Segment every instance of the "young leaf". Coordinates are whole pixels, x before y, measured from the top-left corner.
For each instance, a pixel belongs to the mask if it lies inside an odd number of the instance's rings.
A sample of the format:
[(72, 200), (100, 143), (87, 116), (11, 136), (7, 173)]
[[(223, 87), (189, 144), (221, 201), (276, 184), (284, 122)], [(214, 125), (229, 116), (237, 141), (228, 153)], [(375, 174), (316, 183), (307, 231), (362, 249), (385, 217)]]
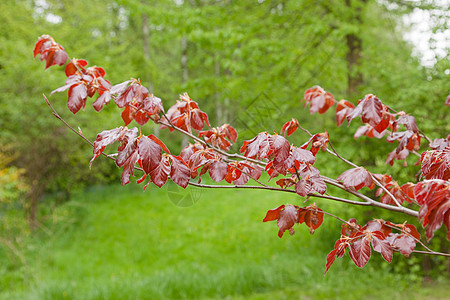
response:
[(283, 126), (281, 130), (281, 135), (285, 136), (287, 132), (288, 137), (289, 136), (295, 132), (299, 125), (299, 123), (297, 119), (294, 118), (290, 121), (286, 122)]
[(162, 187), (166, 182), (169, 174), (171, 173), (170, 156), (166, 154), (164, 154), (161, 159), (160, 163), (156, 167), (151, 170), (150, 175), (152, 182), (159, 187)]
[(95, 159), (102, 153), (106, 146), (107, 146), (113, 143), (118, 140), (123, 133), (124, 130), (127, 130), (127, 128), (120, 127), (109, 130), (105, 130), (98, 134), (96, 139), (94, 143), (93, 154), (93, 156), (89, 164), (90, 168), (92, 164)]
[(208, 169), (210, 177), (215, 181), (218, 182), (222, 181), (226, 176), (228, 172), (228, 166), (225, 162), (221, 161), (214, 161), (209, 167)]
[(281, 238), (286, 230), (289, 230), (290, 234), (294, 234), (293, 226), (297, 222), (298, 218), (297, 213), (297, 207), (292, 205), (282, 205), (274, 209), (268, 211), (265, 218), (264, 217), (263, 222), (277, 220), (277, 224), (279, 228), (278, 236)]
[(281, 238), (287, 229), (292, 236), (295, 232), (293, 228), (294, 224), (298, 221), (297, 209), (295, 206), (291, 205), (287, 205), (280, 213), (279, 217), (277, 221), (277, 224), (280, 229), (279, 228), (278, 236)]
[(146, 136), (142, 136), (139, 140), (138, 146), (138, 150), (140, 158), (142, 162), (142, 166), (146, 174), (150, 174), (152, 170), (156, 168), (160, 164), (162, 157), (162, 150), (160, 146), (150, 138)]
[(391, 262), (393, 255), (393, 250), (391, 246), (384, 236), (380, 234), (376, 234), (372, 235), (372, 243), (374, 251), (381, 253), (381, 254), (385, 260), (389, 263)]
[(370, 124), (373, 127), (375, 127), (381, 122), (382, 118), (383, 106), (381, 102), (375, 95), (369, 94), (367, 95), (366, 95), (362, 103), (363, 103), (362, 110), (362, 122)]
[(373, 188), (374, 184), (371, 175), (367, 170), (362, 167), (358, 167), (346, 171), (341, 174), (337, 179), (338, 181), (342, 181), (344, 185), (346, 188), (353, 187), (357, 190), (361, 189), (364, 185), (370, 188)]
[(338, 128), (341, 124), (342, 126), (343, 121), (352, 113), (355, 108), (354, 104), (346, 100), (341, 100), (337, 103), (336, 112), (336, 121)]
[(320, 226), (323, 222), (323, 212), (324, 211), (319, 208), (317, 208), (315, 204), (309, 205), (311, 206), (300, 208), (298, 211), (298, 221), (300, 224), (304, 223), (309, 227), (310, 231), (312, 235), (316, 229), (320, 227)]
[(402, 234), (394, 233), (390, 233), (386, 239), (386, 240), (391, 246), (391, 247), (407, 257), (412, 253), (416, 246), (416, 242), (412, 236)]
[(444, 224), (447, 228), (447, 239), (450, 239), (450, 185), (449, 181), (440, 180), (434, 179), (436, 180), (429, 180), (420, 182), (414, 187), (414, 192), (416, 199), (420, 206), (419, 213), (419, 218), (422, 222), (422, 227), (426, 229), (426, 236), (428, 241), (434, 236), (434, 232), (440, 228)]
[(181, 157), (177, 156), (171, 156), (172, 165), (171, 168), (170, 176), (171, 180), (181, 187), (186, 188), (189, 182), (190, 176), (190, 171), (188, 166), (186, 163)]
[(359, 268), (363, 268), (366, 264), (371, 256), (371, 252), (370, 241), (367, 235), (364, 235), (362, 238), (352, 243), (350, 247), (350, 253), (349, 251), (350, 256), (354, 262)]
[(306, 91), (304, 95), (305, 106), (310, 104), (310, 113), (313, 114), (318, 111), (321, 114), (325, 113), (330, 107), (334, 105), (335, 101), (334, 97), (329, 93), (324, 90), (319, 86), (314, 86)]
[(134, 168), (136, 163), (138, 159), (138, 155), (136, 151), (133, 151), (130, 156), (127, 157), (123, 164), (123, 171), (121, 177), (122, 185), (125, 185), (129, 183), (130, 182), (129, 177), (133, 175), (134, 175)]
[(272, 221), (276, 220), (279, 218), (281, 210), (284, 209), (285, 205), (282, 205), (274, 209), (268, 210), (264, 219), (263, 218), (263, 222)]

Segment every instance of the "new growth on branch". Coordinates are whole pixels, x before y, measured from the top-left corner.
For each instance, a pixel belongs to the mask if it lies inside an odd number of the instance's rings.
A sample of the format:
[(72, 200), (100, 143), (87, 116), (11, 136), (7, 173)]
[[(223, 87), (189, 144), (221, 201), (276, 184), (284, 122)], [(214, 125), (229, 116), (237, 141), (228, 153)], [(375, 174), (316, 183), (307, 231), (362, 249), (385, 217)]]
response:
[[(286, 122), (279, 133), (262, 132), (250, 140), (244, 141), (239, 153), (229, 153), (230, 146), (237, 141), (238, 132), (229, 124), (212, 127), (206, 114), (186, 92), (166, 111), (161, 99), (152, 95), (139, 79), (131, 79), (113, 86), (105, 77), (106, 73), (102, 67), (89, 66), (85, 59), (70, 59), (63, 47), (48, 35), (42, 35), (38, 40), (33, 51), (34, 57), (40, 54), (40, 60), (46, 60), (46, 68), (55, 65), (65, 65), (66, 83), (50, 93), (68, 91), (67, 107), (74, 114), (85, 108), (87, 99), (99, 95), (93, 103), (94, 110), (99, 111), (112, 100), (121, 109), (124, 126), (102, 131), (93, 143), (79, 131), (74, 130), (54, 109), (45, 94), (45, 100), (55, 116), (76, 134), (93, 146), (93, 156), (89, 165), (101, 155), (113, 159), (118, 167), (123, 168), (121, 179), (123, 185), (127, 185), (136, 170), (143, 174), (137, 183), (145, 182), (144, 189), (152, 183), (161, 188), (169, 179), (184, 189), (189, 185), (205, 188), (244, 188), (295, 193), (307, 200), (311, 197), (342, 202), (353, 205), (372, 206), (417, 217), (425, 232), (427, 242), (443, 224), (447, 230), (447, 239), (450, 239), (450, 135), (444, 138), (432, 140), (419, 130), (414, 117), (402, 111), (397, 112), (383, 103), (376, 95), (368, 94), (355, 105), (347, 100), (338, 101), (321, 87), (315, 86), (306, 91), (303, 99), (311, 114), (317, 113), (322, 114), (335, 105), (337, 127), (360, 117), (363, 124), (354, 135), (355, 139), (362, 136), (381, 138), (387, 136), (386, 141), (397, 144), (396, 148), (387, 155), (386, 163), (392, 165), (394, 160), (404, 160), (411, 154), (418, 156), (418, 163), (421, 167), (420, 181), (415, 183), (410, 182), (400, 185), (389, 174), (375, 174), (341, 156), (333, 147), (327, 132), (313, 134), (301, 127), (296, 119)], [(371, 255), (371, 249), (380, 253), (389, 264), (395, 251), (408, 257), (412, 252), (446, 256), (450, 254), (436, 252), (427, 247), (421, 240), (421, 236), (414, 224), (395, 224), (378, 218), (362, 225), (353, 218), (347, 221), (317, 207), (315, 203), (304, 207), (288, 204), (268, 210), (263, 222), (277, 220), (280, 239), (286, 230), (293, 235), (296, 222), (309, 227), (311, 234), (322, 225), (324, 214), (343, 222), (340, 237), (326, 259), (325, 274), (336, 259), (348, 253), (356, 265), (361, 268), (365, 266)], [(183, 134), (193, 141), (177, 155), (172, 154), (166, 145), (153, 134), (145, 135), (137, 127), (127, 128), (133, 120), (142, 127), (150, 120), (169, 131)], [(321, 155), (319, 150), (332, 155), (351, 167), (335, 179), (322, 175), (314, 164)], [(310, 139), (300, 146), (292, 145), (286, 138), (294, 133), (298, 128), (310, 134)], [(335, 186), (358, 200), (337, 197), (327, 194), (327, 185)], [(271, 178), (282, 177), (276, 181), (277, 188), (259, 180), (263, 171)], [(226, 181), (228, 185), (201, 184), (201, 178), (207, 173), (214, 182)], [(119, 144), (116, 155), (108, 155), (104, 153), (105, 148), (115, 143)], [(359, 191), (364, 188), (375, 189), (377, 199), (372, 199)], [(427, 149), (420, 154), (423, 139), (428, 142)], [(425, 250), (415, 250), (418, 243)], [(252, 180), (255, 185), (247, 185)]]

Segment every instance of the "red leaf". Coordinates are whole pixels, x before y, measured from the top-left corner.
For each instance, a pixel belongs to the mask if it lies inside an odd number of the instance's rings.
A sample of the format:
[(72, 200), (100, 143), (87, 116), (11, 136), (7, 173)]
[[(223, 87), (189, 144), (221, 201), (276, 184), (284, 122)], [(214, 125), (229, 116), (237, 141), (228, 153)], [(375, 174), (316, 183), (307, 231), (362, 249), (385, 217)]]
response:
[(359, 100), (358, 104), (351, 113), (347, 115), (347, 120), (349, 125), (353, 119), (361, 115), (363, 106), (364, 105), (364, 101), (363, 100)]
[(297, 208), (292, 205), (288, 205), (279, 213), (279, 217), (277, 221), (277, 224), (280, 229), (279, 228), (278, 236), (281, 238), (286, 230), (288, 230), (291, 235), (295, 233), (293, 227), (295, 223), (296, 223), (298, 218), (297, 213)]
[(376, 127), (380, 122), (382, 120), (382, 116), (383, 106), (381, 102), (375, 95), (369, 94), (367, 95), (366, 95), (363, 101), (362, 114), (362, 121), (369, 124), (373, 127)]
[(295, 184), (296, 184), (295, 177), (296, 176), (293, 176), (289, 178), (283, 178), (276, 181), (276, 184), (280, 186), (282, 188), (287, 188)]
[(279, 218), (281, 210), (284, 209), (285, 205), (282, 205), (274, 209), (268, 210), (264, 219), (263, 218), (263, 222), (271, 221), (276, 220)]
[(124, 132), (121, 136), (119, 140), (121, 144), (118, 149), (119, 152), (115, 161), (118, 167), (122, 167), (125, 162), (131, 154), (132, 155), (137, 149), (137, 143), (136, 145), (138, 131), (137, 128), (133, 128)]
[(244, 141), (244, 143), (240, 150), (241, 153), (245, 156), (249, 158), (253, 158), (262, 159), (267, 158), (268, 155), (272, 152), (270, 148), (268, 135), (267, 132), (264, 132), (260, 133), (254, 138), (252, 140)]
[(323, 151), (327, 150), (327, 146), (329, 139), (328, 133), (325, 131), (324, 133), (320, 133), (316, 134), (310, 138), (307, 142), (303, 144), (300, 148), (305, 149), (307, 148), (309, 144), (312, 144), (311, 151), (315, 156), (319, 149)]
[(228, 166), (225, 162), (221, 161), (214, 161), (209, 167), (208, 169), (210, 177), (211, 177), (214, 181), (219, 182), (223, 180), (227, 174), (228, 170)]
[[(352, 218), (347, 222), (350, 224), (345, 223), (342, 225), (341, 234), (348, 237), (354, 237), (359, 231), (360, 233), (361, 226), (357, 224), (357, 223), (356, 219)], [(350, 226), (351, 225), (353, 226)]]
[(419, 213), (419, 218), (422, 222), (422, 227), (426, 229), (426, 235), (428, 242), (433, 236), (435, 231), (439, 229), (443, 224), (447, 226), (447, 238), (450, 239), (450, 229), (449, 225), (450, 223), (449, 219), (450, 215), (450, 185), (449, 181), (440, 180), (434, 179), (436, 180), (428, 180), (417, 183), (414, 189), (416, 199), (420, 206)]
[(442, 150), (434, 150), (426, 151), (422, 154), (420, 159), (421, 163), (421, 170), (423, 175), (428, 179), (437, 179), (450, 180), (450, 146), (448, 146)]
[(336, 118), (337, 126), (339, 127), (343, 122), (353, 111), (355, 107), (354, 104), (346, 100), (341, 100), (337, 103), (336, 112)]
[(134, 119), (135, 109), (130, 106), (126, 106), (126, 108), (122, 111), (121, 116), (124, 122), (125, 126), (129, 124)]
[(381, 254), (386, 261), (390, 263), (392, 259), (393, 255), (393, 250), (390, 244), (387, 240), (384, 239), (384, 236), (376, 235), (376, 234), (372, 236), (372, 243), (374, 251), (381, 253)]
[(326, 264), (326, 269), (324, 275), (325, 275), (331, 266), (334, 262), (336, 257), (337, 249), (333, 249), (327, 256), (326, 259), (327, 263)]
[(40, 53), (40, 60), (46, 60), (46, 69), (51, 66), (57, 64), (61, 66), (68, 60), (68, 56), (63, 47), (54, 41), (52, 37), (48, 35), (42, 35), (38, 40), (35, 45), (33, 52), (34, 58)]
[(186, 188), (189, 182), (190, 176), (190, 170), (186, 163), (187, 162), (184, 162), (182, 158), (178, 156), (171, 156), (172, 160), (172, 164), (170, 176), (172, 181), (176, 183), (178, 185), (183, 188)]
[(289, 156), (290, 150), (290, 144), (283, 136), (276, 134), (274, 135), (270, 135), (269, 138), (269, 144), (275, 156), (275, 159), (280, 161), (284, 160)]
[(336, 257), (340, 257), (344, 256), (345, 250), (349, 245), (346, 238), (342, 238), (338, 240), (337, 240), (334, 246), (334, 250), (331, 251), (327, 256), (327, 260), (326, 269), (324, 275), (325, 275), (335, 260)]
[(111, 98), (111, 95), (109, 91), (106, 91), (102, 93), (93, 104), (94, 109), (98, 112), (102, 109), (104, 105), (109, 103)]
[(306, 91), (304, 96), (305, 106), (310, 103), (310, 113), (312, 114), (318, 112), (321, 114), (325, 113), (330, 107), (334, 105), (335, 101), (333, 95), (325, 91), (319, 86), (314, 86)]
[(412, 237), (412, 236), (395, 233), (391, 233), (386, 239), (386, 240), (395, 250), (400, 251), (400, 253), (408, 257), (416, 247), (416, 242)]
[(362, 238), (354, 242), (353, 243), (350, 247), (350, 253), (349, 251), (350, 256), (354, 262), (359, 268), (363, 268), (365, 266), (369, 259), (371, 255), (371, 251), (370, 242), (367, 236), (363, 236)]
[(68, 94), (69, 96), (67, 104), (69, 110), (74, 114), (78, 112), (82, 107), (84, 108), (86, 104), (87, 93), (87, 89), (85, 85), (83, 84), (79, 84), (75, 85), (72, 85), (69, 90)]
[(142, 162), (143, 170), (144, 168), (145, 173), (150, 174), (152, 170), (156, 168), (160, 164), (162, 157), (162, 151), (160, 146), (150, 138), (146, 136), (142, 136), (139, 140), (138, 146), (138, 150), (140, 158)]
[(230, 163), (229, 165), (228, 163), (227, 174), (225, 180), (229, 183), (230, 183), (236, 180), (241, 176), (242, 172), (237, 168), (235, 163)]
[(154, 135), (153, 134), (149, 134), (151, 135), (148, 135), (149, 140), (150, 139), (159, 145), (166, 153), (170, 154), (170, 151), (165, 144)]
[(138, 159), (138, 155), (136, 151), (135, 151), (131, 153), (131, 154), (124, 162), (123, 166), (124, 168), (121, 177), (122, 185), (125, 185), (129, 183), (129, 177), (132, 175), (134, 175), (134, 168), (136, 163)]
[(283, 135), (285, 136), (287, 132), (288, 137), (289, 136), (294, 132), (295, 132), (299, 125), (299, 123), (297, 119), (294, 118), (290, 121), (286, 122), (283, 126), (281, 130), (281, 135)]
[(159, 187), (161, 187), (166, 183), (168, 176), (171, 172), (170, 157), (169, 155), (164, 154), (158, 166), (157, 166), (151, 170), (150, 174), (152, 182)]
[(323, 211), (315, 206), (315, 204), (314, 204), (307, 207), (301, 208), (298, 210), (298, 221), (300, 224), (304, 223), (309, 227), (310, 231), (312, 235), (316, 229), (320, 227), (320, 226), (323, 222)]
[(110, 130), (105, 130), (98, 134), (94, 143), (93, 156), (89, 164), (90, 168), (92, 164), (95, 159), (102, 153), (106, 146), (111, 144), (118, 140), (121, 135), (122, 135), (124, 130), (126, 130), (122, 127), (118, 127)]
[(394, 123), (393, 126), (396, 129), (398, 125), (398, 124), (402, 124), (406, 127), (407, 131), (411, 131), (417, 134), (418, 130), (415, 118), (412, 116), (408, 115), (404, 113), (400, 114), (399, 112), (400, 116)]
[(72, 59), (71, 62), (68, 63), (65, 68), (65, 73), (67, 77), (68, 77), (77, 73), (79, 69), (84, 71), (84, 67), (87, 66), (88, 62), (86, 60), (82, 59)]
[(373, 181), (371, 175), (367, 170), (362, 167), (358, 167), (346, 171), (341, 174), (337, 179), (338, 181), (342, 181), (344, 185), (346, 188), (353, 187), (357, 190), (361, 189), (364, 186), (371, 188), (374, 186)]
[(303, 197), (306, 197), (311, 191), (311, 185), (308, 181), (304, 180), (299, 180), (295, 185), (295, 190), (297, 194)]

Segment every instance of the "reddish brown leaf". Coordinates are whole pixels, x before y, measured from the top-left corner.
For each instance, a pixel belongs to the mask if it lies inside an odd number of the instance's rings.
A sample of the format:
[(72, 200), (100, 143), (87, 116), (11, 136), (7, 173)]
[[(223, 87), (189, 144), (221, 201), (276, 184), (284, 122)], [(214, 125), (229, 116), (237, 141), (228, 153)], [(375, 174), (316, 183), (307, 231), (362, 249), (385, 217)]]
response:
[(215, 181), (218, 182), (222, 181), (224, 179), (228, 172), (228, 166), (225, 162), (221, 161), (214, 161), (209, 167), (208, 169), (210, 177)]
[(137, 136), (138, 132), (137, 128), (133, 128), (123, 132), (119, 140), (121, 144), (118, 149), (118, 153), (117, 157), (115, 161), (118, 167), (122, 167), (125, 163), (129, 156), (133, 154), (133, 152), (137, 151)]
[(324, 211), (319, 208), (317, 208), (315, 204), (309, 205), (311, 206), (300, 208), (298, 211), (298, 221), (300, 224), (304, 223), (309, 227), (310, 231), (312, 235), (316, 229), (320, 227), (320, 226), (323, 222), (323, 212)]
[(325, 275), (331, 266), (334, 262), (336, 257), (337, 249), (334, 249), (327, 255), (326, 260), (326, 269), (324, 273), (324, 275)]
[(285, 207), (285, 205), (282, 205), (274, 209), (268, 210), (264, 219), (263, 218), (263, 222), (272, 221), (276, 220), (279, 218), (281, 210), (283, 210)]
[(293, 227), (295, 223), (296, 223), (298, 218), (297, 213), (297, 209), (295, 206), (291, 205), (287, 205), (284, 209), (280, 211), (278, 221), (277, 219), (277, 224), (280, 229), (279, 228), (278, 236), (281, 238), (286, 230), (289, 230), (290, 235), (293, 235), (295, 231), (294, 231)]
[(305, 106), (310, 104), (310, 113), (312, 114), (318, 112), (321, 114), (325, 113), (330, 107), (334, 105), (335, 101), (333, 95), (325, 91), (319, 86), (314, 86), (306, 91), (304, 96)]
[(87, 95), (87, 89), (85, 85), (83, 84), (78, 84), (76, 85), (72, 85), (69, 90), (68, 95), (69, 93), (69, 96), (67, 104), (68, 108), (73, 114), (77, 113), (80, 109), (85, 107), (86, 103)]
[(319, 149), (323, 151), (327, 150), (327, 146), (329, 139), (328, 133), (325, 131), (324, 133), (320, 133), (316, 134), (310, 138), (307, 142), (303, 144), (300, 148), (305, 149), (307, 148), (309, 144), (312, 144), (311, 151), (315, 156)]
[(393, 250), (389, 242), (387, 241), (383, 235), (381, 236), (378, 234), (374, 234), (372, 237), (372, 243), (374, 251), (381, 253), (381, 254), (385, 260), (389, 263), (391, 262), (393, 255)]
[(90, 168), (92, 164), (95, 159), (104, 151), (105, 147), (113, 143), (118, 140), (121, 135), (122, 135), (124, 130), (127, 130), (127, 128), (120, 127), (109, 130), (105, 130), (98, 134), (94, 143), (93, 156), (89, 164)]
[(289, 178), (284, 178), (280, 179), (275, 183), (278, 185), (282, 188), (287, 188), (296, 184), (295, 176), (293, 176)]
[(169, 174), (171, 173), (170, 156), (166, 154), (164, 154), (160, 162), (156, 167), (151, 170), (150, 174), (152, 182), (159, 187), (162, 187), (166, 182)]
[(447, 226), (447, 238), (450, 239), (450, 227), (448, 226), (450, 223), (448, 219), (450, 215), (450, 185), (449, 181), (440, 180), (434, 179), (436, 180), (429, 180), (420, 182), (415, 186), (414, 191), (416, 199), (420, 206), (419, 213), (419, 219), (422, 223), (422, 227), (426, 229), (426, 235), (428, 242), (433, 236), (435, 231), (439, 229), (443, 224)]
[(297, 194), (303, 197), (306, 197), (311, 191), (311, 185), (308, 181), (304, 180), (299, 180), (295, 185), (295, 190)]
[(181, 187), (186, 188), (189, 182), (190, 176), (190, 171), (188, 166), (186, 163), (181, 157), (177, 156), (171, 156), (172, 163), (170, 175), (171, 180)]
[(367, 236), (363, 236), (362, 238), (352, 243), (350, 247), (350, 253), (349, 251), (350, 256), (354, 262), (359, 268), (363, 268), (365, 266), (369, 259), (371, 255), (371, 251), (370, 242), (369, 238)]
[(337, 180), (342, 181), (344, 185), (346, 188), (353, 187), (357, 190), (361, 189), (364, 185), (370, 188), (373, 188), (374, 184), (371, 175), (367, 170), (362, 167), (358, 167), (346, 171), (341, 174), (337, 179)]
[(412, 116), (408, 115), (403, 112), (401, 112), (399, 113), (400, 117), (394, 122), (393, 126), (395, 130), (399, 124), (403, 124), (406, 128), (408, 132), (409, 131), (416, 133), (418, 132), (418, 130), (415, 118)]
[(35, 45), (33, 52), (34, 58), (40, 53), (40, 60), (46, 60), (46, 69), (51, 66), (56, 64), (61, 66), (61, 65), (65, 64), (68, 59), (68, 56), (63, 47), (54, 41), (52, 37), (48, 35), (42, 35), (38, 40)]
[(450, 146), (448, 146), (442, 150), (434, 150), (426, 151), (422, 154), (420, 159), (421, 163), (421, 169), (423, 176), (427, 179), (437, 179), (450, 180)]
[(154, 135), (153, 134), (149, 134), (151, 135), (148, 135), (149, 140), (150, 139), (159, 145), (166, 153), (170, 154), (170, 151), (165, 144)]
[(369, 94), (370, 95), (366, 95), (363, 101), (362, 114), (362, 119), (363, 123), (367, 123), (371, 125), (372, 127), (376, 127), (381, 121), (382, 120), (382, 116), (383, 106), (381, 102), (375, 95)]
[(344, 236), (350, 237), (354, 237), (359, 231), (360, 233), (361, 226), (357, 224), (357, 223), (356, 219), (352, 218), (350, 219), (349, 219), (348, 223), (349, 224), (345, 223), (342, 225), (341, 234)]
[(352, 113), (355, 108), (354, 104), (346, 100), (341, 100), (337, 103), (336, 112), (336, 118), (337, 126), (339, 127), (348, 116)]
[(290, 121), (286, 122), (283, 126), (281, 130), (281, 135), (283, 135), (285, 136), (287, 132), (288, 137), (289, 136), (294, 132), (295, 132), (299, 125), (299, 123), (297, 119), (294, 118)]
[(386, 240), (391, 246), (391, 247), (407, 257), (412, 253), (416, 246), (416, 242), (412, 236), (395, 233), (391, 233), (386, 239)]
[(73, 59), (66, 65), (65, 69), (65, 73), (67, 77), (68, 77), (77, 73), (81, 75), (81, 72), (79, 71), (84, 71), (84, 67), (87, 66), (88, 62), (86, 60), (82, 59)]
[(148, 174), (160, 164), (162, 157), (162, 150), (160, 146), (150, 138), (146, 136), (142, 136), (139, 140), (138, 146), (138, 150), (140, 158), (142, 162), (142, 166), (145, 172)]
[(134, 175), (134, 168), (136, 163), (138, 159), (138, 155), (136, 151), (133, 151), (127, 158), (124, 162), (123, 165), (123, 171), (121, 177), (122, 185), (125, 185), (129, 183), (129, 177)]
[(241, 153), (245, 156), (249, 158), (253, 158), (262, 159), (267, 158), (272, 152), (272, 151), (269, 144), (269, 139), (268, 134), (267, 132), (263, 132), (261, 133), (260, 133), (254, 138), (252, 140), (244, 141), (243, 145), (240, 150)]
[(273, 152), (275, 159), (280, 161), (284, 160), (289, 156), (290, 150), (290, 144), (283, 136), (276, 134), (274, 135), (270, 135), (269, 138), (269, 143), (270, 147)]

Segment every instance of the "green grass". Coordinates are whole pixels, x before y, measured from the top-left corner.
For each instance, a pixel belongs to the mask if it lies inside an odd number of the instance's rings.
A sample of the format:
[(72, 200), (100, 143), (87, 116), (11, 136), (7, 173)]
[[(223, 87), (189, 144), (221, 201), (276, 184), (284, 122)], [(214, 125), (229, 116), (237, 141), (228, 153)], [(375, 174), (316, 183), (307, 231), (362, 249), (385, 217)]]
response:
[(296, 234), (278, 239), (276, 222), (261, 223), (266, 210), (288, 202), (302, 205), (295, 196), (259, 191), (178, 189), (173, 184), (160, 189), (150, 187), (143, 193), (141, 187), (129, 186), (123, 188), (118, 186), (93, 188), (58, 208), (58, 214), (70, 216), (71, 223), (60, 222), (53, 234), (34, 240), (26, 251), (27, 267), (11, 270), (6, 269), (4, 261), (0, 259), (0, 299), (7, 299), (280, 299), (447, 299), (446, 284), (441, 284), (427, 290), (398, 275), (391, 274), (380, 267), (381, 261), (372, 259), (363, 270), (356, 268), (347, 256), (335, 262), (327, 275), (323, 276), (326, 255), (332, 249), (340, 224), (330, 218), (312, 237), (305, 226), (295, 226)]

